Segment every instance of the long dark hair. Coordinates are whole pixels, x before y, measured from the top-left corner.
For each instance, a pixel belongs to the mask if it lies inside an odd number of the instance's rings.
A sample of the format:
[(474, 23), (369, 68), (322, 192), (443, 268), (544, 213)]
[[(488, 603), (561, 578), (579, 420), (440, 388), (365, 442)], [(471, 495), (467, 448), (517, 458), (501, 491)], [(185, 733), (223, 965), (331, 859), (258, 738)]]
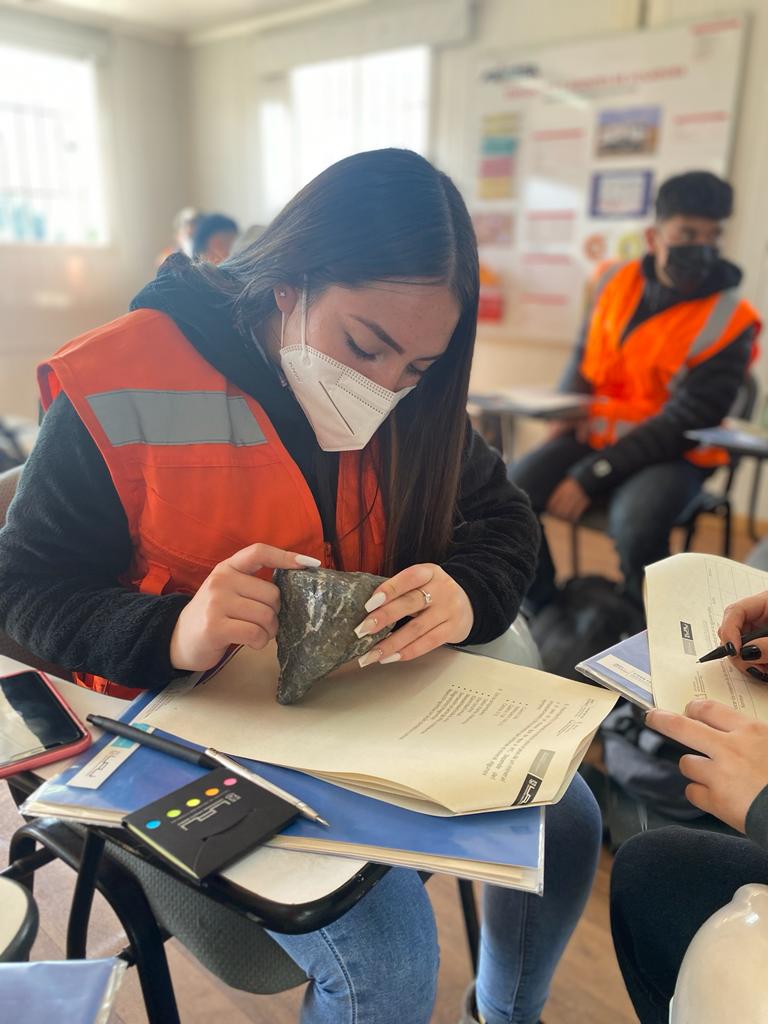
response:
[(357, 287), (383, 280), (446, 284), (455, 296), (462, 311), (446, 351), (422, 378), (416, 390), (399, 404), (377, 433), (378, 471), (387, 524), (385, 571), (392, 573), (414, 562), (443, 560), (456, 523), (458, 487), (467, 426), (466, 404), (477, 319), (479, 277), (476, 241), (469, 213), (453, 181), (420, 156), (408, 150), (384, 149), (353, 155), (327, 168), (296, 195), (253, 244), (218, 267), (200, 264), (197, 271), (231, 298), (236, 327), (259, 336), (259, 328), (276, 310), (273, 288), (287, 284), (300, 289), (307, 279), (312, 297), (331, 285)]

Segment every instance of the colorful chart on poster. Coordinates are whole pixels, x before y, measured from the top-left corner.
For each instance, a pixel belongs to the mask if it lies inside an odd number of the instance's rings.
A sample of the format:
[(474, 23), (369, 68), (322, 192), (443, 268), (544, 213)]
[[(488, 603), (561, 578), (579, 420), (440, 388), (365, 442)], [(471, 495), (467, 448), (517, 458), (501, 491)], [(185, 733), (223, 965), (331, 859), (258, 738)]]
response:
[(562, 342), (575, 338), (583, 314), (585, 285), (606, 260), (638, 258), (645, 250), (645, 230), (652, 221), (655, 189), (669, 175), (696, 168), (727, 175), (738, 94), (742, 45), (749, 19), (744, 14), (701, 19), (666, 29), (637, 31), (528, 52), (522, 57), (500, 51), (479, 60), (471, 109), (473, 149), (468, 152), (467, 178), (474, 183), (470, 201), (483, 269), (482, 329), (499, 338), (539, 338)]

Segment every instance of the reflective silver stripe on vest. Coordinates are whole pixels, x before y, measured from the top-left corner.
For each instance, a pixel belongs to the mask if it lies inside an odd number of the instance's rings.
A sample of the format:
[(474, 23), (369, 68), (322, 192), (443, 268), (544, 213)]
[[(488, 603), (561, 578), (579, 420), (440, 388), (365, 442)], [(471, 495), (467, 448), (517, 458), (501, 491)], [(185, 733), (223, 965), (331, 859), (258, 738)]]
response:
[(615, 277), (619, 270), (627, 266), (629, 261), (617, 261), (606, 268), (601, 274), (596, 283), (591, 298), (591, 304), (590, 313), (593, 312), (602, 293), (609, 282)]
[(266, 439), (258, 423), (243, 397), (229, 395), (221, 391), (172, 391), (127, 389), (94, 394), (87, 397), (92, 410), (112, 445), (116, 447), (137, 443), (156, 445), (231, 444), (237, 446), (265, 445)]
[(739, 296), (736, 289), (728, 289), (719, 294), (702, 328), (692, 341), (686, 357), (688, 361), (705, 351), (721, 337), (739, 303)]
[(689, 361), (705, 351), (721, 337), (740, 301), (737, 289), (729, 289), (719, 294), (705, 322), (700, 330), (692, 340), (683, 363), (669, 381), (668, 389), (671, 393), (680, 387), (689, 374)]

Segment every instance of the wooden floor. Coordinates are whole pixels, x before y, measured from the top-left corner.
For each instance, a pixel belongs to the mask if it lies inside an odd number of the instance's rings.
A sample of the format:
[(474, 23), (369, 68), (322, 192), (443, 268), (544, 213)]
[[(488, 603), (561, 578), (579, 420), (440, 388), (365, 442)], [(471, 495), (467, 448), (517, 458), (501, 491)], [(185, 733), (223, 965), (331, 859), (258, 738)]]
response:
[[(545, 1024), (629, 1024), (636, 1020), (625, 993), (613, 953), (608, 922), (608, 897), (610, 857), (604, 850), (591, 899), (556, 974), (550, 999), (544, 1013)], [(229, 989), (207, 972), (174, 940), (167, 946), (183, 1024), (248, 1024), (293, 1024), (298, 1020), (302, 988), (276, 996), (251, 996)], [(457, 1024), (462, 993), (470, 975), (455, 880), (433, 877), (428, 887), (437, 919), (442, 953), (437, 1005), (432, 1019), (433, 1024)], [(61, 864), (52, 864), (37, 873), (36, 895), (41, 911), (41, 929), (32, 954), (33, 959), (62, 959), (73, 878), (71, 871)], [(124, 943), (118, 923), (99, 896), (93, 914), (89, 956), (104, 955), (119, 950)], [(616, 559), (605, 537), (586, 533), (582, 545), (582, 571), (616, 575)], [(120, 1024), (142, 1024), (146, 1021), (135, 972), (129, 971), (119, 997), (118, 1008)], [(6, 863), (7, 841), (20, 820), (5, 787), (0, 787), (0, 862)], [(548, 528), (556, 563), (567, 573), (568, 528), (554, 522)], [(702, 528), (696, 549), (718, 552), (720, 541), (718, 527)], [(732, 555), (742, 559), (752, 544), (740, 531)]]

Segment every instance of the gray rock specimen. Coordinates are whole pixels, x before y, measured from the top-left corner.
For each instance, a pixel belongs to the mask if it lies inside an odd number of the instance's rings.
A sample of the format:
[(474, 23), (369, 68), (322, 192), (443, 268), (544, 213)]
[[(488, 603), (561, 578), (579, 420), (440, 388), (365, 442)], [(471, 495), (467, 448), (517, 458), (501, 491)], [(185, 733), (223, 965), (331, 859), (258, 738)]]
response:
[(311, 570), (276, 570), (273, 578), (281, 592), (281, 605), (277, 638), (278, 658), (280, 666), (277, 699), (280, 704), (291, 704), (301, 699), (309, 690), (313, 683), (347, 662), (366, 653), (391, 632), (393, 627), (389, 626), (375, 634), (358, 639), (353, 630), (366, 616), (365, 605), (384, 578), (364, 573), (350, 573), (324, 569)]

